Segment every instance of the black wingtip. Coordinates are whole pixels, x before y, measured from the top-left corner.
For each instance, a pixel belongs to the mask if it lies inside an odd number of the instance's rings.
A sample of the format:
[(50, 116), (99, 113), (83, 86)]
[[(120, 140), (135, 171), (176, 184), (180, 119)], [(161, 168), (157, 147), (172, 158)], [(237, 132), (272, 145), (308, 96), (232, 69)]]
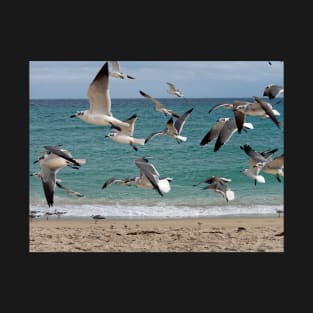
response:
[(143, 96), (146, 96), (146, 94), (142, 91), (140, 89), (139, 93)]
[(102, 79), (100, 78), (107, 76), (108, 78), (109, 73), (108, 66), (108, 62), (106, 62), (99, 71), (92, 82), (92, 83), (99, 79)]

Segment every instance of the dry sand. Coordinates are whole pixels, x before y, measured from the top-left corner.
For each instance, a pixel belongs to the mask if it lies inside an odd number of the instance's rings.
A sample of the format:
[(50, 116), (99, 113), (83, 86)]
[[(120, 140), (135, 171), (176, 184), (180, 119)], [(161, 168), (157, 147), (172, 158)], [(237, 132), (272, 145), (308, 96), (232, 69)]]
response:
[(66, 219), (32, 220), (29, 224), (29, 252), (36, 252), (284, 252), (284, 236), (280, 235), (283, 231), (283, 217), (263, 217), (251, 218), (245, 217), (243, 218), (217, 218), (183, 219), (143, 220), (112, 220), (108, 219), (95, 221), (91, 219), (73, 220)]

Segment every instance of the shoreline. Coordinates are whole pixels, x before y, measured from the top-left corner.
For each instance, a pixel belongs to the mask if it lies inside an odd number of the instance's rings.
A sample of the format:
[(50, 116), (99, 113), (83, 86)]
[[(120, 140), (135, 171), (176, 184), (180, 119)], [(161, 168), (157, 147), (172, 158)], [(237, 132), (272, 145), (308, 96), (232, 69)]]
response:
[(144, 219), (109, 219), (94, 220), (90, 218), (79, 218), (72, 219), (68, 217), (42, 219), (33, 219), (29, 224), (29, 252), (284, 252), (284, 237), (282, 233), (284, 229), (284, 220), (283, 216), (251, 217), (246, 216), (234, 217), (212, 217)]

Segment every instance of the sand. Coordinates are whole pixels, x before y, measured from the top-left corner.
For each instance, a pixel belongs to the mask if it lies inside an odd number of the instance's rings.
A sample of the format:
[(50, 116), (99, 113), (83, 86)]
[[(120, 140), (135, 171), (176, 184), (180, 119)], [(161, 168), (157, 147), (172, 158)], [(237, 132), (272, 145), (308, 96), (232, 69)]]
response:
[(283, 217), (243, 217), (238, 218), (218, 218), (143, 220), (113, 220), (107, 219), (95, 221), (91, 219), (33, 219), (29, 224), (29, 252), (284, 252)]

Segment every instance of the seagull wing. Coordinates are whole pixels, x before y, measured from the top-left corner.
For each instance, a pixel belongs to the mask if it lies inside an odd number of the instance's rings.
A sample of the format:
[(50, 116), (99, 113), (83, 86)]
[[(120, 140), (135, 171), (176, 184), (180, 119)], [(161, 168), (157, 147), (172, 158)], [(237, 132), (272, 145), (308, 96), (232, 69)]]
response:
[(161, 109), (165, 107), (160, 103), (160, 102), (149, 95), (143, 92), (144, 91), (139, 91), (141, 95), (153, 102), (155, 104), (156, 108)]
[(215, 152), (219, 150), (221, 146), (228, 142), (232, 136), (237, 130), (237, 126), (235, 120), (233, 119), (229, 119), (231, 120), (227, 120), (221, 130), (215, 144), (214, 151)]
[(279, 94), (283, 92), (283, 88), (282, 86), (274, 85), (270, 85), (266, 87), (264, 91), (263, 96), (266, 96), (270, 98), (268, 99), (273, 99)]
[(193, 108), (187, 111), (182, 115), (175, 121), (174, 126), (176, 129), (178, 133), (178, 135), (180, 134), (187, 119), (190, 115), (193, 110)]
[(111, 184), (116, 183), (123, 183), (126, 181), (122, 179), (113, 178), (109, 178), (109, 179), (105, 181), (102, 187), (102, 189), (109, 187)]
[(146, 159), (144, 159), (144, 161), (141, 159), (137, 159), (135, 162), (136, 166), (140, 169), (141, 175), (142, 176), (146, 176), (146, 177), (160, 195), (163, 196), (163, 194), (160, 189), (158, 185), (160, 176), (158, 172), (154, 166), (152, 164), (148, 163)]
[(47, 203), (49, 207), (52, 207), (54, 203), (54, 193), (56, 178), (56, 170), (52, 170), (44, 166), (41, 167), (40, 178), (41, 178), (45, 196), (46, 198)]
[(218, 137), (221, 130), (225, 123), (225, 121), (219, 121), (213, 126), (203, 138), (200, 143), (201, 146), (205, 145), (212, 141), (214, 139)]
[(267, 163), (268, 161), (267, 159), (263, 157), (260, 153), (252, 149), (250, 145), (245, 144), (244, 146), (240, 146), (241, 149), (252, 159), (257, 162)]
[(78, 166), (81, 166), (81, 164), (76, 161), (76, 160), (72, 158), (72, 155), (67, 150), (58, 148), (59, 147), (48, 146), (44, 146), (45, 149), (52, 153), (69, 161)]
[(229, 108), (234, 106), (232, 104), (228, 104), (226, 103), (224, 104), (219, 104), (213, 105), (209, 111), (208, 112), (209, 114), (213, 111), (221, 107), (224, 107)]
[[(129, 124), (129, 126), (119, 126), (120, 128), (120, 134), (132, 137), (134, 133), (135, 123), (137, 119), (137, 115), (135, 114), (134, 114), (126, 120), (124, 122)], [(113, 127), (114, 129), (114, 126)]]
[(157, 131), (159, 132), (154, 132), (147, 136), (147, 138), (145, 140), (145, 144), (152, 138), (155, 136), (159, 135), (164, 134), (164, 131)]
[(242, 111), (235, 109), (233, 110), (236, 124), (238, 131), (238, 133), (242, 133), (241, 132), (243, 128), (243, 126), (245, 122), (245, 115)]
[(115, 72), (120, 72), (120, 66), (118, 61), (110, 61), (110, 62), (112, 66), (112, 71)]
[(69, 189), (60, 184), (57, 180), (56, 183), (56, 185), (61, 189), (62, 189), (70, 195), (72, 195), (80, 197), (84, 197), (84, 195), (80, 193)]
[(172, 83), (167, 82), (168, 86), (169, 86), (170, 90), (175, 91), (176, 91), (176, 88), (174, 84)]
[(109, 91), (109, 79), (108, 62), (106, 62), (100, 70), (90, 85), (87, 92), (90, 105), (90, 112), (94, 114), (104, 114), (112, 117), (111, 108), (111, 99)]
[(271, 107), (266, 103), (259, 98), (255, 96), (254, 97), (254, 98), (260, 105), (265, 112), (272, 120), (275, 124), (276, 126), (280, 128), (280, 123), (277, 119)]

